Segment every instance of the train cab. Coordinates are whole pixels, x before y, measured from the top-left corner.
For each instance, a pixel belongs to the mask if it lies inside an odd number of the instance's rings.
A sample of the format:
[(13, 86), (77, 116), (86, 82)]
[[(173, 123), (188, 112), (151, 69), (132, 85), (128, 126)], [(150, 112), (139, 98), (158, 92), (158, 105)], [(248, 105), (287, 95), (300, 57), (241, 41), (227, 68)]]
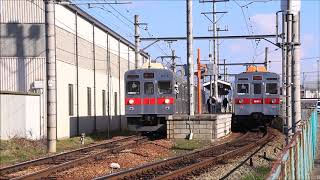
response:
[(252, 118), (256, 120), (268, 120), (273, 118), (279, 116), (280, 112), (280, 77), (278, 74), (270, 72), (261, 72), (255, 71), (251, 72), (247, 72), (241, 73), (235, 76), (234, 98), (234, 113), (237, 118), (245, 117), (246, 118)]
[(128, 129), (134, 131), (156, 131), (161, 128), (164, 128), (165, 124), (166, 117), (174, 113), (175, 111), (175, 97), (174, 86), (175, 82), (173, 77), (174, 75), (172, 71), (165, 69), (158, 69), (148, 68), (144, 69), (130, 70), (125, 73), (125, 84), (126, 88), (125, 105), (125, 111), (128, 124)]

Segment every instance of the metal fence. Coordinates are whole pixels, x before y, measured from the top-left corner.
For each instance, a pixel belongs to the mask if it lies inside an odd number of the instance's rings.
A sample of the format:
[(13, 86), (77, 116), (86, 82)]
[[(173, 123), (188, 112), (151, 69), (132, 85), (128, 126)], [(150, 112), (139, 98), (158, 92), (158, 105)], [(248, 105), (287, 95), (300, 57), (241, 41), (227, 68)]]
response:
[(269, 180), (282, 179), (311, 179), (311, 174), (316, 154), (317, 140), (318, 115), (315, 110), (309, 113), (309, 118), (301, 123), (301, 130), (297, 131), (294, 135), (290, 142), (285, 148), (281, 157), (273, 166), (270, 174), (268, 178)]

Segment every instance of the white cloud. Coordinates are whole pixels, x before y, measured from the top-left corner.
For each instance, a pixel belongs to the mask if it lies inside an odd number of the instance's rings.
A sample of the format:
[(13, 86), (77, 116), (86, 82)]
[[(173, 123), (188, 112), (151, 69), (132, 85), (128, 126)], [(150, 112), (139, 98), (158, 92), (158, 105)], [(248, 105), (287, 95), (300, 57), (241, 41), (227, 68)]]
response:
[(270, 13), (268, 14), (257, 14), (251, 17), (250, 16), (251, 21), (253, 24), (253, 28), (255, 29), (255, 33), (258, 34), (275, 34), (276, 30), (276, 25), (275, 20), (276, 22), (276, 17), (274, 13)]

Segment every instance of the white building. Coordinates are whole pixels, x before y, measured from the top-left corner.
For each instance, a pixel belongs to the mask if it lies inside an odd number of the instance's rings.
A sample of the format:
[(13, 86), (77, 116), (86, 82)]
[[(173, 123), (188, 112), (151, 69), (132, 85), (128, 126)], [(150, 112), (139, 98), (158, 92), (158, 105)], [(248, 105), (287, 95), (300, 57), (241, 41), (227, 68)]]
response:
[[(123, 77), (126, 70), (134, 68), (134, 48), (133, 44), (95, 19), (84, 11), (73, 5), (61, 5), (55, 4), (55, 11), (56, 70), (57, 90), (57, 139), (66, 138), (83, 132), (90, 133), (95, 131), (118, 130), (123, 130), (127, 127), (124, 116), (124, 84)], [(46, 136), (46, 46), (44, 5), (43, 0), (0, 0), (0, 113), (0, 139), (7, 139), (14, 136), (27, 136), (33, 138), (38, 138)], [(147, 58), (147, 54), (141, 54), (143, 61)]]

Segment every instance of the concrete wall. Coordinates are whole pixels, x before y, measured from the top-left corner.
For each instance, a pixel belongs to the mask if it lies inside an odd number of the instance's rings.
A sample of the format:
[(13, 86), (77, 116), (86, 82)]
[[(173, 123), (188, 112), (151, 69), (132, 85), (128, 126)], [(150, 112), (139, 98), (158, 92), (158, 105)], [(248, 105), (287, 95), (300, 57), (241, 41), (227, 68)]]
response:
[(167, 138), (172, 139), (184, 139), (188, 137), (191, 132), (193, 133), (193, 138), (195, 139), (208, 140), (212, 140), (220, 138), (225, 136), (231, 133), (231, 122), (232, 114), (219, 114), (215, 115), (205, 114), (203, 115), (197, 115), (190, 117), (190, 120), (188, 120), (188, 116), (184, 115), (180, 115), (170, 116), (167, 122)]
[(43, 121), (41, 121), (40, 114), (41, 110), (40, 101), (40, 95), (28, 95), (6, 94), (0, 94), (0, 139), (4, 140), (9, 139), (13, 137), (21, 137), (35, 139), (39, 139), (43, 134), (44, 130), (46, 127)]

